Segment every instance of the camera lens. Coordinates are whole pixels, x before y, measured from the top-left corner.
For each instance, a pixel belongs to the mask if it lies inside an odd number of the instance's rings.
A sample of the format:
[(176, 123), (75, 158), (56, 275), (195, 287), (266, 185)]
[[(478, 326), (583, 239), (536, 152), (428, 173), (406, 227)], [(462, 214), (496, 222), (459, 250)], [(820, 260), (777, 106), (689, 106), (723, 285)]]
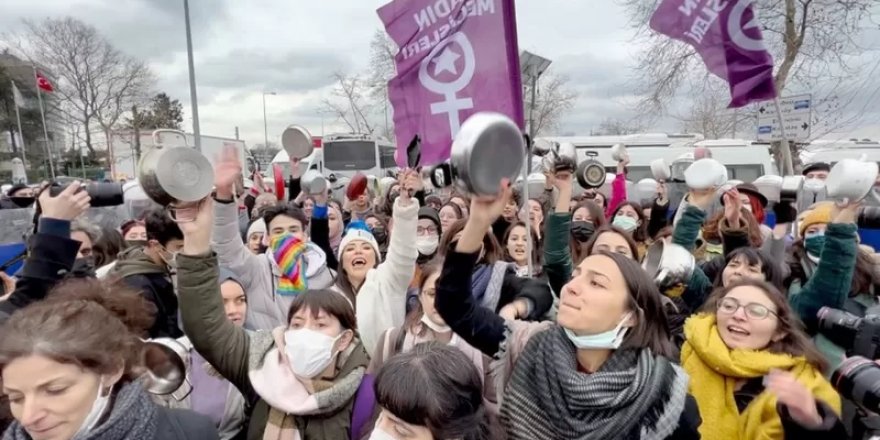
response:
[(880, 412), (880, 367), (875, 362), (862, 357), (858, 356), (846, 359), (832, 374), (831, 381), (842, 397), (853, 401), (872, 412)]
[(819, 325), (818, 329), (823, 335), (838, 345), (848, 350), (851, 349), (862, 320), (858, 317), (847, 312), (823, 306), (817, 314)]

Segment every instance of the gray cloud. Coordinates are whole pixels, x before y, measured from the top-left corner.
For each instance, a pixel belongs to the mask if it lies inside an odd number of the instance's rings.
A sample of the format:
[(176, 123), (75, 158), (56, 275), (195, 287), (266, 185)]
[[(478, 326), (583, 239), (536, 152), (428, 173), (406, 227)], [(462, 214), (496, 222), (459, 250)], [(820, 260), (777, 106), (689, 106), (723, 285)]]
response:
[(221, 88), (238, 88), (258, 91), (271, 90), (282, 92), (304, 91), (325, 87), (333, 82), (332, 73), (337, 70), (344, 70), (348, 68), (348, 61), (334, 54), (318, 50), (294, 50), (281, 53), (273, 53), (266, 51), (235, 49), (228, 53), (199, 62), (197, 67), (199, 84), (203, 86)]

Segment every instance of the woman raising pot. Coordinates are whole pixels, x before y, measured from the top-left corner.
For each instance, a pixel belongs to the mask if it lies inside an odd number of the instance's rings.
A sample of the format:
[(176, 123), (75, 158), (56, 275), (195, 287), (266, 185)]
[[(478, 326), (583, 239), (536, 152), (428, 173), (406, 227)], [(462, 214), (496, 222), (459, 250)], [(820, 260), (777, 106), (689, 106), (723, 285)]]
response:
[(686, 373), (670, 361), (675, 349), (670, 342), (658, 292), (642, 269), (633, 260), (611, 253), (603, 253), (586, 258), (574, 272), (573, 277), (562, 289), (557, 322), (531, 323), (506, 320), (478, 306), (471, 296), (469, 282), (458, 274), (471, 270), (477, 259), (483, 235), (500, 214), (510, 194), (509, 182), (503, 181), (501, 193), (493, 200), (473, 200), (468, 223), (456, 245), (447, 255), (438, 285), (436, 307), (451, 329), (485, 354), (494, 357), (493, 366), (502, 395), (501, 420), (510, 439), (606, 439), (610, 438), (671, 439), (698, 438), (699, 416), (693, 401), (687, 394), (688, 380)]

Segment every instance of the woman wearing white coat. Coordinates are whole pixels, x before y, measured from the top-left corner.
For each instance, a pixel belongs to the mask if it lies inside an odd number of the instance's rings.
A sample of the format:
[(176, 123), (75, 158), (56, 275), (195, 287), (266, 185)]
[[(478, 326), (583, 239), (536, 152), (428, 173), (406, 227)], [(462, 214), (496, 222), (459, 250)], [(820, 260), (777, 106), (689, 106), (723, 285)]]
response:
[(339, 267), (336, 286), (355, 306), (359, 332), (367, 352), (371, 355), (385, 329), (402, 326), (405, 319), (406, 292), (414, 273), (418, 254), (416, 245), (419, 203), (410, 195), (421, 189), (421, 180), (417, 172), (408, 169), (400, 175), (401, 196), (394, 203), (389, 244), (385, 262), (381, 261), (378, 243), (364, 224), (357, 222), (351, 223), (340, 244), (338, 253)]

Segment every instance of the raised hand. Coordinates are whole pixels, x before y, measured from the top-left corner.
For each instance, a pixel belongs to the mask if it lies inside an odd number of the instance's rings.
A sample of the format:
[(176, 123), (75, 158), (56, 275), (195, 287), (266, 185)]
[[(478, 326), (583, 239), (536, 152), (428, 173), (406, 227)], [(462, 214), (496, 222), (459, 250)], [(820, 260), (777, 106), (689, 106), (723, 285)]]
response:
[(739, 197), (739, 192), (735, 188), (728, 191), (723, 195), (724, 205), (724, 216), (728, 226), (735, 228), (739, 226), (742, 216), (742, 209), (743, 205), (741, 200)]
[(67, 186), (63, 191), (56, 196), (52, 198), (48, 187), (43, 191), (38, 198), (43, 217), (48, 218), (71, 221), (86, 211), (90, 206), (90, 198), (87, 192), (81, 185), (79, 181), (75, 181)]
[(201, 201), (195, 206), (183, 209), (194, 211), (193, 215), (187, 216), (189, 221), (177, 221), (177, 224), (184, 236), (184, 242), (183, 253), (186, 255), (202, 255), (210, 252), (211, 248), (210, 244), (213, 226), (213, 200), (210, 196)]
[(802, 426), (808, 428), (815, 428), (821, 426), (823, 420), (818, 412), (816, 400), (808, 389), (802, 384), (790, 373), (776, 370), (772, 370), (766, 377), (766, 389), (775, 395), (778, 402), (787, 407), (791, 417)]
[(234, 194), (235, 184), (240, 180), (242, 172), (242, 168), (237, 149), (232, 146), (226, 146), (215, 159), (214, 168), (214, 183), (218, 200), (232, 200)]

